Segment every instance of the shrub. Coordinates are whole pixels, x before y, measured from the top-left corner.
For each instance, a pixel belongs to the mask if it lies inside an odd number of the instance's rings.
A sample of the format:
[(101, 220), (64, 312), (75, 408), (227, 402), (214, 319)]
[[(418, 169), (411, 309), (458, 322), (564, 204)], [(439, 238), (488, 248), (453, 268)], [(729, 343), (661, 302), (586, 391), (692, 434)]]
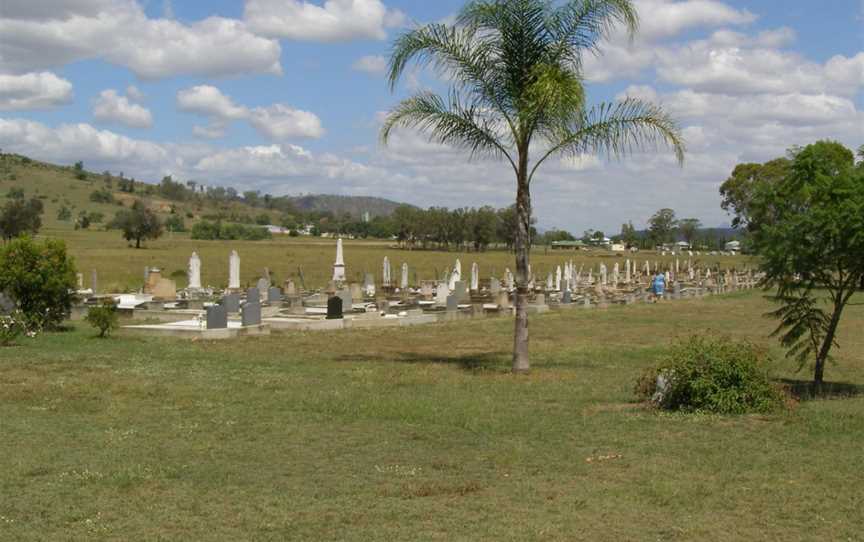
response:
[(214, 222), (210, 222), (205, 220), (195, 224), (192, 228), (191, 238), (198, 240), (248, 240), (252, 241), (259, 240), (271, 239), (272, 235), (267, 228), (230, 223)]
[(650, 400), (663, 409), (671, 410), (711, 412), (721, 414), (741, 414), (751, 412), (769, 412), (782, 405), (784, 397), (780, 388), (771, 382), (768, 370), (770, 359), (765, 351), (748, 342), (735, 342), (728, 338), (694, 336), (675, 343), (657, 367), (646, 372), (637, 382), (636, 393), (643, 399)]
[(175, 214), (171, 214), (165, 221), (164, 225), (167, 230), (174, 232), (185, 232), (186, 230), (185, 222), (181, 216)]
[(89, 197), (90, 201), (97, 203), (103, 203), (110, 204), (115, 202), (115, 199), (111, 191), (107, 189), (100, 189), (92, 192)]
[(36, 330), (29, 331), (26, 320), (21, 312), (17, 310), (8, 315), (0, 316), (0, 346), (5, 347), (13, 345), (18, 338), (23, 335), (35, 336)]
[(61, 323), (71, 309), (76, 281), (74, 262), (71, 257), (67, 256), (65, 244), (61, 240), (47, 239), (40, 242), (25, 237), (15, 239), (0, 247), (0, 291), (4, 292), (15, 301), (22, 312), (29, 330), (55, 327)]
[(118, 327), (118, 316), (116, 312), (116, 308), (113, 301), (104, 301), (101, 305), (90, 308), (87, 313), (86, 320), (91, 326), (99, 330), (99, 338), (106, 338), (110, 333)]

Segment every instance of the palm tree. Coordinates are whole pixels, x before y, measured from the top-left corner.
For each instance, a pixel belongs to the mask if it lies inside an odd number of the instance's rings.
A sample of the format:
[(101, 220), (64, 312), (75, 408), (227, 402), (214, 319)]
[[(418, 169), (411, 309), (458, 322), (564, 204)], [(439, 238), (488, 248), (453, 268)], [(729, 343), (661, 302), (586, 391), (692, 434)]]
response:
[[(664, 143), (672, 148), (682, 163), (684, 148), (678, 125), (658, 106), (629, 98), (617, 103), (604, 103), (587, 108), (582, 77), (582, 57), (585, 52), (596, 52), (599, 44), (619, 23), (624, 25), (632, 38), (638, 26), (638, 16), (631, 0), (473, 0), (464, 7), (454, 25), (430, 24), (407, 32), (396, 40), (389, 63), (389, 80), (392, 91), (412, 60), (421, 67), (431, 65), (454, 82), (447, 98), (423, 91), (399, 103), (387, 116), (380, 134), (385, 145), (396, 127), (416, 128), (428, 133), (432, 141), (466, 148), (472, 157), (491, 157), (507, 160), (516, 176), (516, 316), (514, 337), (513, 370), (520, 373), (529, 370), (527, 302), (528, 298), (531, 209), (530, 186), (539, 167), (550, 157), (563, 155), (578, 156), (589, 151), (619, 157), (634, 149)], [(537, 151), (539, 158), (531, 161), (531, 150)]]

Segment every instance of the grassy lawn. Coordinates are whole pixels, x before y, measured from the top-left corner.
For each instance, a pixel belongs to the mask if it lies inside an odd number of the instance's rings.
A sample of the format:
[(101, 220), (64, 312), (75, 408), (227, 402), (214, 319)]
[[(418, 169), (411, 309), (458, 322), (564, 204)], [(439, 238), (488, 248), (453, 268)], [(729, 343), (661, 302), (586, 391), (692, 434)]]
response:
[[(298, 269), (302, 269), (307, 288), (323, 288), (332, 277), (336, 239), (276, 237), (269, 241), (201, 241), (189, 239), (188, 234), (175, 234), (147, 244), (145, 248), (138, 250), (129, 247), (117, 231), (77, 231), (47, 228), (43, 235), (64, 239), (80, 270), (85, 275), (85, 287), (90, 287), (90, 270), (97, 269), (100, 290), (114, 292), (141, 288), (144, 266), (162, 268), (164, 277), (174, 275), (180, 287), (186, 286), (186, 270), (191, 252), (197, 251), (202, 260), (202, 280), (205, 285), (226, 288), (228, 280), (228, 261), (231, 250), (236, 249), (241, 257), (241, 281), (253, 287), (267, 266), (278, 284), (290, 277), (299, 283)], [(435, 251), (410, 251), (391, 248), (392, 243), (383, 241), (345, 241), (346, 272), (350, 281), (362, 282), (364, 273), (374, 273), (380, 282), (383, 257), (390, 257), (394, 280), (399, 280), (402, 262), (408, 263), (411, 282), (434, 279), (453, 266), (457, 258), (461, 259), (464, 277), (469, 277), (472, 262), (479, 262), (481, 278), (488, 278), (494, 271), (500, 279), (506, 267), (515, 271), (514, 255), (502, 250), (474, 253)], [(623, 275), (625, 258), (637, 259), (641, 265), (648, 259), (652, 262), (674, 262), (674, 257), (648, 253), (630, 255), (596, 252), (547, 251), (538, 247), (532, 255), (532, 267), (536, 275), (544, 279), (548, 273), (572, 258), (578, 267), (584, 265), (585, 274), (592, 265), (596, 273), (600, 263), (605, 262), (611, 272), (615, 262), (619, 263)], [(705, 255), (693, 257), (694, 263), (743, 269), (751, 259), (744, 257), (715, 257)], [(684, 266), (687, 259), (685, 255), (680, 261)]]
[[(221, 343), (119, 337), (99, 341), (85, 326), (0, 349), (0, 538), (4, 540), (636, 540), (861, 540), (864, 529), (864, 455), (864, 396), (805, 402), (772, 416), (727, 417), (659, 414), (633, 403), (633, 381), (674, 337), (709, 329), (775, 346), (767, 336), (774, 324), (760, 316), (770, 307), (753, 293), (672, 304), (554, 313), (532, 319), (534, 372), (523, 378), (507, 374), (511, 320), (495, 319), (414, 328), (291, 334)], [(864, 307), (853, 307), (843, 324), (837, 365), (828, 368), (828, 380), (864, 385)], [(776, 369), (781, 377), (808, 379), (783, 360)]]

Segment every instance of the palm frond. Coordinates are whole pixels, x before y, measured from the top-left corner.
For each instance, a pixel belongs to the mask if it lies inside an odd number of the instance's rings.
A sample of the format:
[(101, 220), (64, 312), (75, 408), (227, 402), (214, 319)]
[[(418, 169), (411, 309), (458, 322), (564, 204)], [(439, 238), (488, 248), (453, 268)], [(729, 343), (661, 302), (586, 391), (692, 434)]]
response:
[(678, 161), (683, 164), (685, 147), (680, 129), (676, 122), (659, 106), (635, 99), (629, 98), (617, 103), (603, 103), (579, 114), (575, 121), (571, 121), (564, 127), (559, 120), (542, 127), (543, 134), (551, 147), (533, 167), (529, 180), (533, 176), (539, 166), (552, 155), (561, 154), (574, 156), (590, 152), (605, 154), (609, 156), (620, 157), (638, 150), (665, 145), (672, 148)]
[(416, 128), (429, 134), (429, 139), (439, 143), (466, 147), (470, 152), (472, 157), (487, 156), (507, 159), (515, 169), (515, 164), (506, 147), (506, 143), (498, 134), (500, 126), (496, 119), (485, 114), (475, 106), (462, 104), (457, 93), (452, 93), (448, 104), (442, 97), (430, 92), (422, 92), (399, 103), (388, 115), (381, 129), (382, 143), (387, 144), (395, 127)]
[(639, 26), (639, 18), (632, 0), (571, 0), (554, 11), (550, 19), (550, 26), (554, 29), (556, 45), (554, 52), (556, 58), (566, 58), (578, 64), (580, 60), (578, 56), (583, 49), (597, 52), (599, 42), (603, 39), (609, 37), (615, 27), (622, 25), (631, 37), (635, 34)]

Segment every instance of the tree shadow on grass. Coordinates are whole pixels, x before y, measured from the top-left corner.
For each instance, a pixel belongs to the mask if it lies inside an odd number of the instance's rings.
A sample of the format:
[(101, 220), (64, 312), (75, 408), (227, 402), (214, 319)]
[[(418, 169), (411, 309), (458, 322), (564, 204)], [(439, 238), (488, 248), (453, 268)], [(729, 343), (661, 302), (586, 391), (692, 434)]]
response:
[(864, 385), (841, 382), (824, 382), (819, 389), (815, 388), (812, 381), (788, 379), (780, 379), (780, 382), (797, 401), (804, 401), (818, 399), (839, 399), (856, 397), (864, 394)]
[(419, 364), (443, 364), (454, 365), (468, 372), (510, 372), (510, 352), (492, 352), (455, 355), (409, 352), (402, 352), (384, 356), (362, 355), (348, 355), (339, 357), (337, 361), (352, 362), (372, 362), (389, 361), (398, 363)]

